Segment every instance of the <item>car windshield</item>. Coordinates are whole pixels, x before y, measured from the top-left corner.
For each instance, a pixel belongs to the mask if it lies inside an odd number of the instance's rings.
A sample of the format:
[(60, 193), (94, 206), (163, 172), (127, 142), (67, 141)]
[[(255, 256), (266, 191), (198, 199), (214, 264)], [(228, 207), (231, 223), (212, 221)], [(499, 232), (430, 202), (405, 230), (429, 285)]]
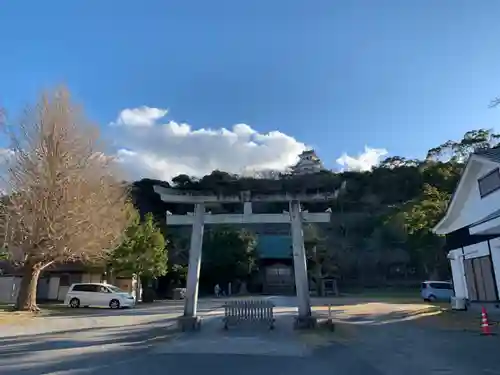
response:
[(115, 286), (108, 285), (108, 287), (112, 292), (117, 293), (125, 293), (125, 291), (124, 291), (119, 288)]

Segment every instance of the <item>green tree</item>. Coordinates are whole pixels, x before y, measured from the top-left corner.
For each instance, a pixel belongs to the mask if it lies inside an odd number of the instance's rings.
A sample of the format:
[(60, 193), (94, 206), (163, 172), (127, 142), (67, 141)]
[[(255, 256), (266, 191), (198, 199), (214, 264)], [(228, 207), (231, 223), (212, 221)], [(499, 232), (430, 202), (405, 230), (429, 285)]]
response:
[(366, 276), (366, 268), (373, 270), (371, 275), (376, 280), (385, 280), (390, 275), (393, 268), (400, 269), (402, 274), (406, 276), (408, 267), (411, 261), (408, 251), (408, 236), (401, 218), (397, 216), (393, 217), (386, 215), (381, 215), (374, 218), (373, 225), (373, 230), (370, 235), (366, 236), (363, 245), (365, 251), (363, 255), (359, 257), (359, 261), (363, 268), (361, 277)]
[(432, 233), (432, 229), (439, 221), (446, 211), (447, 205), (451, 195), (449, 193), (441, 191), (437, 188), (425, 183), (421, 196), (405, 206), (400, 213), (404, 219), (404, 223), (409, 235), (409, 242), (411, 250), (414, 251), (426, 273), (430, 277), (436, 277), (440, 269), (446, 267), (446, 258), (443, 250), (444, 240), (443, 238)]
[(185, 174), (180, 174), (172, 179), (172, 182), (176, 188), (182, 189), (186, 189), (188, 190), (193, 188), (194, 184), (194, 178), (189, 176)]
[(244, 229), (236, 230), (230, 227), (221, 227), (207, 232), (203, 244), (202, 272), (202, 276), (207, 283), (211, 286), (217, 283), (226, 283), (238, 280), (242, 281), (246, 281), (251, 272), (256, 269), (256, 236), (252, 233)]
[(10, 255), (9, 251), (5, 248), (0, 248), (0, 261), (4, 260), (8, 260), (10, 256)]
[(420, 197), (407, 205), (403, 211), (406, 226), (410, 234), (414, 234), (421, 231), (431, 231), (445, 213), (450, 196), (450, 194), (439, 190), (437, 187), (428, 184), (424, 184), (422, 193)]
[(500, 134), (493, 133), (493, 130), (489, 129), (479, 129), (477, 130), (473, 130), (466, 132), (461, 140), (459, 142), (450, 140), (437, 147), (430, 149), (427, 155), (427, 160), (442, 160), (461, 163), (464, 163), (470, 155), (473, 152), (494, 147), (499, 144)]
[(168, 289), (175, 288), (185, 284), (188, 270), (189, 251), (190, 239), (188, 235), (181, 233), (175, 229), (173, 229), (168, 232), (166, 239), (168, 242), (168, 284)]
[(135, 212), (132, 224), (125, 231), (124, 242), (113, 251), (109, 260), (109, 266), (112, 272), (117, 275), (122, 274), (130, 275), (134, 274), (141, 278), (154, 278), (167, 274), (167, 260), (166, 242), (161, 231), (154, 222), (153, 215), (149, 213), (145, 215), (144, 220), (141, 221), (139, 214)]
[(309, 271), (313, 280), (314, 280), (318, 296), (324, 296), (323, 279), (326, 277), (331, 277), (336, 276), (338, 269), (334, 252), (329, 248), (326, 233), (317, 225), (309, 224), (304, 226), (304, 243), (308, 260), (310, 266)]
[[(328, 256), (328, 262), (337, 267), (337, 275), (342, 279), (363, 283), (381, 280), (382, 273), (406, 264), (416, 278), (424, 275), (414, 275), (413, 270), (430, 275), (447, 263), (443, 256), (443, 238), (432, 234), (431, 229), (443, 214), (450, 196), (455, 189), (468, 157), (473, 152), (498, 146), (500, 136), (490, 130), (480, 129), (466, 132), (460, 140), (450, 140), (430, 150), (424, 160), (409, 159), (399, 156), (391, 156), (369, 171), (346, 171), (338, 173), (327, 171), (304, 175), (295, 175), (288, 173), (261, 174), (255, 177), (234, 175), (217, 170), (196, 181), (183, 174), (174, 179), (174, 187), (213, 192), (219, 194), (237, 194), (248, 190), (255, 195), (271, 195), (285, 192), (300, 193), (335, 192), (344, 181), (347, 186), (334, 202), (304, 203), (304, 208), (312, 212), (320, 212), (329, 208), (333, 210), (331, 223), (311, 230), (319, 233), (307, 233), (308, 228), (304, 228), (311, 272), (319, 273), (319, 269), (313, 269), (314, 257)], [(281, 212), (287, 209), (286, 203), (259, 203), (256, 208), (261, 212)], [(211, 208), (212, 213), (235, 212), (236, 205), (227, 204)], [(159, 203), (151, 202), (150, 207), (160, 207)], [(172, 264), (179, 263), (171, 255)], [(323, 264), (320, 272), (325, 273)], [(177, 208), (165, 208), (172, 211)], [(325, 254), (320, 253), (327, 248)]]
[(422, 176), (423, 183), (426, 184), (437, 187), (441, 191), (450, 194), (454, 191), (464, 167), (464, 164), (452, 162), (425, 162), (427, 163), (422, 163), (419, 169)]

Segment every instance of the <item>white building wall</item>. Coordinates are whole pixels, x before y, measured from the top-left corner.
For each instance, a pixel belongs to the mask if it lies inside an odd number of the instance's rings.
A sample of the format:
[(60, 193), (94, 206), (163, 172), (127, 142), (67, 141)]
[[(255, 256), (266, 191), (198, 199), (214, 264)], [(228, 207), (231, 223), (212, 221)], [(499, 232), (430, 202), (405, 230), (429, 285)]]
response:
[(462, 249), (464, 249), (464, 258), (467, 259), (471, 259), (475, 258), (489, 255), (489, 250), (488, 243), (489, 242), (485, 241), (472, 245), (466, 246)]
[(490, 255), (490, 249), (491, 247), (491, 258), (497, 289), (500, 293), (500, 237), (489, 241), (490, 247), (488, 246), (488, 241), (486, 241), (472, 245), (467, 246), (463, 248), (463, 256), (462, 253), (462, 249), (455, 249), (449, 252), (449, 256), (452, 273), (453, 283), (456, 297), (465, 298), (469, 298), (467, 284), (465, 276), (464, 259), (470, 259)]
[(84, 273), (86, 274), (82, 274), (81, 281), (83, 283), (101, 283), (102, 281), (102, 274), (100, 273)]
[(0, 279), (0, 303), (15, 303), (17, 298), (21, 281), (21, 277), (11, 276), (2, 276)]
[(497, 290), (500, 294), (500, 238), (496, 238), (490, 241), (491, 255), (496, 282), (497, 288)]
[(48, 299), (50, 279), (46, 277), (42, 277), (38, 279), (36, 298), (40, 300), (46, 300)]
[(51, 276), (49, 282), (49, 288), (48, 295), (48, 299), (52, 300), (56, 300), (58, 299), (58, 295), (60, 278), (57, 276)]
[(481, 163), (475, 162), (475, 165), (471, 166), (470, 175), (467, 182), (468, 186), (463, 186), (467, 193), (464, 197), (457, 197), (457, 202), (455, 203), (464, 205), (454, 213), (458, 216), (448, 229), (450, 232), (472, 224), (479, 221), (500, 208), (500, 189), (490, 194), (483, 198), (481, 198), (477, 180), (490, 172), (494, 169), (499, 167), (497, 163), (489, 162)]
[(316, 161), (312, 160), (303, 159), (297, 163), (298, 164), (293, 167), (294, 172), (298, 174), (302, 174), (313, 173), (321, 171), (322, 167), (322, 165), (320, 161)]

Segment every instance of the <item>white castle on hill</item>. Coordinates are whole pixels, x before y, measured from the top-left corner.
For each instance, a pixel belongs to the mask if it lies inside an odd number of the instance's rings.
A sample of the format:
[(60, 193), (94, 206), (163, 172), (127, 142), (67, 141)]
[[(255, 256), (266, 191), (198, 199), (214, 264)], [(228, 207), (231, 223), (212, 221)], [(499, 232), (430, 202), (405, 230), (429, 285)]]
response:
[(324, 170), (323, 164), (320, 159), (316, 154), (314, 150), (306, 150), (299, 155), (299, 161), (295, 165), (291, 167), (292, 173), (300, 175), (314, 173)]

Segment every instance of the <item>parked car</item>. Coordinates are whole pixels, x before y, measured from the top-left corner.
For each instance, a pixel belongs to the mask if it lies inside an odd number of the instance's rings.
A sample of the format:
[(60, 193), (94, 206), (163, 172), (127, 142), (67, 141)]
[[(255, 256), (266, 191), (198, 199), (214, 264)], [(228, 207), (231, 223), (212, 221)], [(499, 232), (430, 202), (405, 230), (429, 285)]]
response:
[(115, 286), (102, 283), (76, 283), (71, 285), (65, 298), (65, 305), (75, 308), (82, 307), (108, 307), (113, 309), (117, 309), (127, 307), (134, 307), (136, 302), (134, 297), (129, 293), (122, 290)]
[(454, 294), (453, 286), (451, 282), (443, 281), (424, 281), (421, 285), (421, 297), (426, 301), (434, 302), (435, 301), (449, 301)]

